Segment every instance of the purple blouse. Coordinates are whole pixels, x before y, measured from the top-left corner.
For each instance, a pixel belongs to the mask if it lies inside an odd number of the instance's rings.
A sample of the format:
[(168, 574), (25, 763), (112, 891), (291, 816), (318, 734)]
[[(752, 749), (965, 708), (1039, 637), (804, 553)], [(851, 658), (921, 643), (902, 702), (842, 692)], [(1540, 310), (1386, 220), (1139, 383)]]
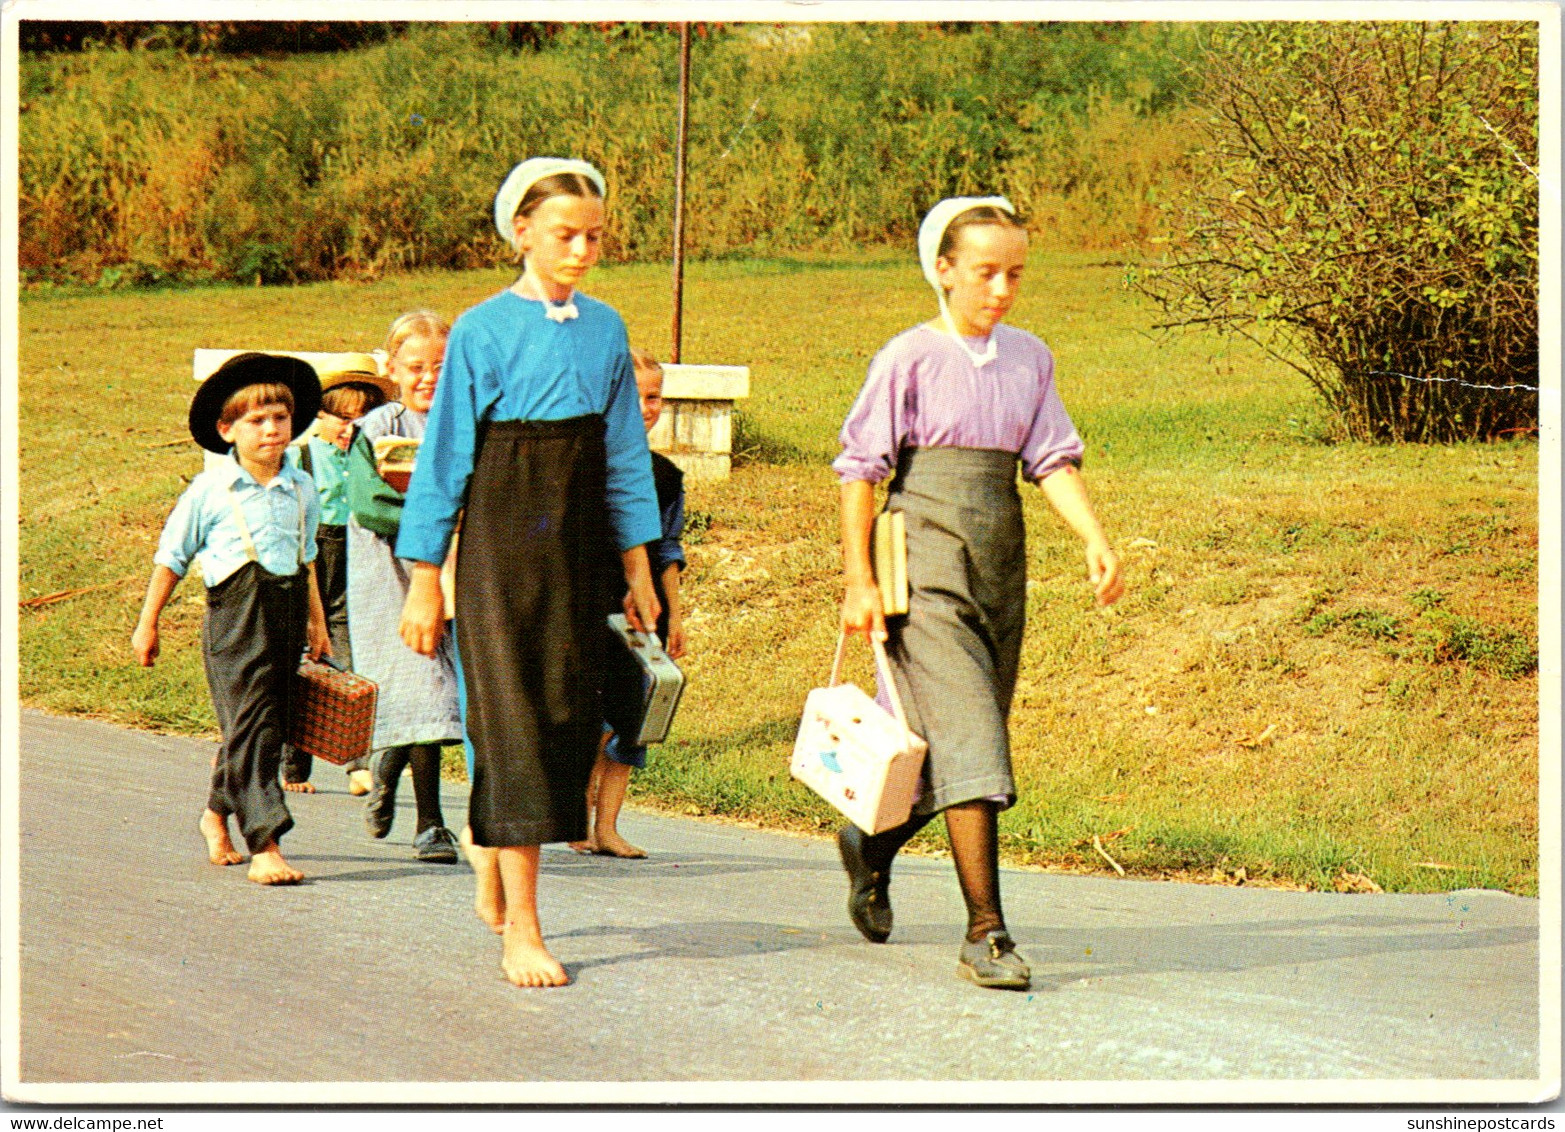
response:
[[(878, 483), (894, 472), (898, 453), (903, 447), (965, 447), (1016, 452), (1027, 481), (1039, 482), (1066, 464), (1080, 466), (1084, 447), (1058, 395), (1053, 379), (1053, 358), (1047, 346), (1031, 333), (1000, 323), (993, 330), (997, 357), (979, 368), (950, 335), (921, 324), (893, 338), (873, 359), (864, 385), (840, 432), (842, 452), (832, 465), (840, 480)], [(987, 347), (984, 339), (968, 339), (976, 350)]]

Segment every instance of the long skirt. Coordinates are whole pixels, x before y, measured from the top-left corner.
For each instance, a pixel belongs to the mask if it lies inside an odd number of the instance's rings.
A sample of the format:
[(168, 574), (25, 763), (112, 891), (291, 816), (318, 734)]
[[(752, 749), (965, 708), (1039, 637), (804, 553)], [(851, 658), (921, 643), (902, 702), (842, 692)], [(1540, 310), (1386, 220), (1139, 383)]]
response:
[(466, 507), (456, 580), (458, 616), (455, 620), (466, 688), (466, 728), (475, 754), (469, 819), (475, 843), (486, 846), (526, 846), (587, 837), (586, 790), (601, 733), (601, 693), (605, 652), (612, 640), (605, 620), (624, 577), (611, 532), (606, 505), (606, 455), (603, 417), (592, 415), (560, 421), (492, 421), (481, 436)]
[(912, 729), (929, 743), (921, 794), (914, 813), (929, 814), (966, 801), (997, 797), (1006, 807), (1015, 802), (1007, 724), (1018, 671), (1026, 602), (1025, 530), (1016, 482), (1018, 461), (1014, 453), (987, 449), (923, 448), (902, 451), (885, 507), (904, 512), (907, 537), (909, 600), (908, 615), (888, 618), (888, 658)]

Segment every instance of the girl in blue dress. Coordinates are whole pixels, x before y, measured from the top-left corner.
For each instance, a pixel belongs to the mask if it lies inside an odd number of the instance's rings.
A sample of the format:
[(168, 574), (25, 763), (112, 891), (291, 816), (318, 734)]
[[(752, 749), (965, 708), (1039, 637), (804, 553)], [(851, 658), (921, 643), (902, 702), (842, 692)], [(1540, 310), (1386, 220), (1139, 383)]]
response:
[(466, 728), (475, 756), (469, 819), (479, 916), (503, 927), (502, 970), (516, 986), (564, 986), (570, 977), (545, 946), (535, 904), (540, 844), (587, 837), (585, 793), (600, 738), (603, 656), (612, 643), (605, 616), (620, 607), (637, 627), (653, 628), (660, 612), (644, 545), (661, 537), (660, 520), (625, 325), (615, 310), (574, 290), (599, 257), (604, 221), (603, 176), (586, 161), (533, 157), (512, 169), (495, 200), (495, 226), (523, 258), (523, 274), (510, 288), (464, 313), (453, 325), (423, 444), (439, 458), (418, 461), (407, 495), (396, 554), (415, 563), (400, 628), (405, 643), (427, 656), (437, 648), (445, 619), (438, 575), (460, 512), (465, 509), (456, 581), (458, 645), (466, 682)]

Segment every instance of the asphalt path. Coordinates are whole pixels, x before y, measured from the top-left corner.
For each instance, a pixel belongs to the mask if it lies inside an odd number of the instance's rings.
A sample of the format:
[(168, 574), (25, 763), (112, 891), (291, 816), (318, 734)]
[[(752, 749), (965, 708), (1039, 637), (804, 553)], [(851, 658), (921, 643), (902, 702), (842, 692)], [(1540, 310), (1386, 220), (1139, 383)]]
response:
[[(208, 865), (196, 827), (214, 743), (26, 712), (20, 718), (19, 1065), (5, 1086), (12, 1101), (212, 1101), (808, 1101), (1535, 1100), (1557, 1091), (1557, 1016), (1540, 1020), (1539, 902), (1490, 891), (1371, 896), (1163, 883), (1006, 870), (1002, 884), (1009, 924), (1036, 978), (1028, 993), (978, 990), (954, 974), (963, 910), (950, 862), (916, 857), (899, 860), (892, 890), (897, 925), (889, 945), (864, 943), (845, 918), (846, 883), (831, 841), (632, 810), (621, 830), (651, 853), (643, 862), (579, 856), (560, 845), (543, 848), (540, 907), (550, 945), (574, 981), (565, 989), (519, 990), (501, 977), (498, 939), (473, 916), (470, 870), (412, 859), (412, 784), (403, 782), (391, 838), (371, 840), (339, 769), (317, 763), (318, 794), (288, 796), (297, 824), (283, 846), (308, 883), (269, 890), (245, 881), (244, 868)], [(466, 788), (445, 784), (447, 824), (462, 825)]]

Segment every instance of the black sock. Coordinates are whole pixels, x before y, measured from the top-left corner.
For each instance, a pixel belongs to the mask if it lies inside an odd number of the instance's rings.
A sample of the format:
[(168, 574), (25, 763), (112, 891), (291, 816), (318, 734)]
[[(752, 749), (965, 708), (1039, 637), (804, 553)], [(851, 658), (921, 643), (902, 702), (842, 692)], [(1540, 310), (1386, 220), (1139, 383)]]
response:
[(968, 914), (967, 941), (976, 942), (989, 932), (1005, 928), (1000, 902), (997, 841), (997, 806), (992, 802), (980, 800), (950, 807), (945, 811), (947, 828), (958, 877)]
[(923, 815), (913, 815), (907, 822), (877, 834), (863, 836), (863, 858), (871, 870), (883, 873), (888, 871), (895, 856), (901, 848), (934, 818), (935, 814)]
[(426, 744), (410, 748), (417, 817), (416, 832), (420, 834), (432, 827), (444, 825), (440, 795), (441, 747), (436, 744)]

